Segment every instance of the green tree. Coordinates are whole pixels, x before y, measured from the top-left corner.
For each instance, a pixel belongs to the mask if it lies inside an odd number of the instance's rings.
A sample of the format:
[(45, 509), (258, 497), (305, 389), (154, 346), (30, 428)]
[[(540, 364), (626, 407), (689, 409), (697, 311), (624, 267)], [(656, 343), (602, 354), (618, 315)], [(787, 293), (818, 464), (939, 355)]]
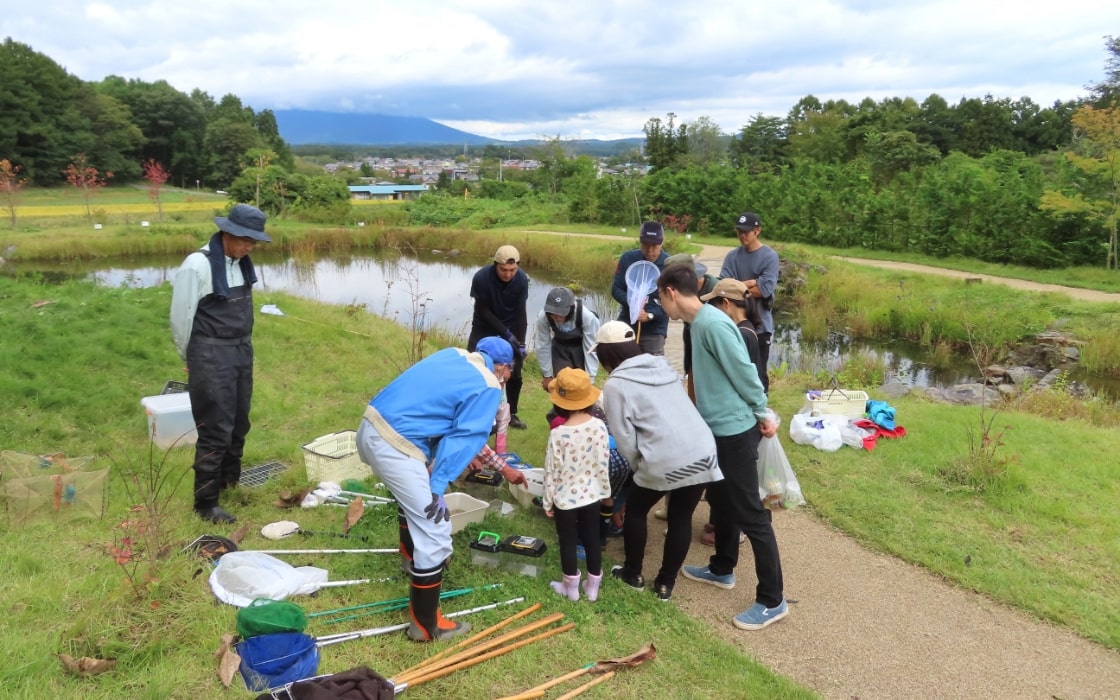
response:
[(1063, 217), (1084, 215), (1090, 220), (1101, 222), (1108, 235), (1107, 252), (1105, 258), (1105, 269), (1117, 269), (1118, 239), (1118, 225), (1120, 221), (1120, 107), (1096, 108), (1086, 105), (1073, 114), (1072, 121), (1075, 132), (1073, 149), (1064, 154), (1079, 176), (1063, 190), (1057, 189), (1046, 190), (1041, 199), (1041, 208)]
[(207, 178), (213, 187), (226, 189), (242, 172), (244, 155), (253, 149), (265, 148), (261, 138), (250, 121), (227, 117), (219, 117), (208, 124), (203, 145), (203, 151), (207, 167)]
[(743, 126), (738, 137), (732, 138), (728, 148), (731, 162), (736, 168), (752, 168), (759, 165), (774, 167), (785, 161), (785, 150), (788, 145), (787, 130), (787, 121), (779, 117), (769, 117), (760, 113), (750, 119), (747, 125)]
[(724, 135), (720, 127), (707, 116), (701, 116), (685, 126), (687, 135), (687, 151), (683, 158), (683, 163), (704, 167), (723, 164), (727, 160), (728, 146), (728, 137)]
[(1101, 82), (1088, 86), (1093, 95), (1094, 105), (1098, 107), (1120, 107), (1120, 37), (1105, 36), (1105, 47), (1108, 54), (1105, 66), (1105, 77)]
[(676, 114), (668, 112), (666, 124), (656, 117), (648, 120), (643, 129), (646, 137), (645, 144), (645, 153), (649, 163), (654, 169), (664, 169), (679, 164), (679, 160), (688, 150), (687, 126), (683, 124), (676, 128), (674, 124)]
[(20, 164), (31, 184), (42, 186), (54, 185), (62, 181), (62, 173), (68, 163), (69, 155), (81, 150), (81, 144), (90, 142), (91, 136), (79, 107), (82, 100), (82, 83), (47, 56), (9, 38), (0, 45), (0, 155)]
[(128, 107), (111, 96), (99, 93), (84, 84), (81, 91), (84, 99), (78, 104), (85, 117), (89, 136), (82, 145), (90, 163), (96, 164), (103, 170), (112, 172), (118, 180), (128, 181), (136, 179), (141, 172), (136, 159), (145, 142), (145, 137), (133, 121)]

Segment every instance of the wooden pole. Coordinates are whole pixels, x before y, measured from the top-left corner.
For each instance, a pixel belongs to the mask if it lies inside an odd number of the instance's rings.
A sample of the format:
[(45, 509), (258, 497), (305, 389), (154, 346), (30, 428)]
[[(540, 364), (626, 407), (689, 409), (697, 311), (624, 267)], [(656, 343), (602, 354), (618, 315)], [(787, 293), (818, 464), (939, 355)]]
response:
[(581, 694), (588, 689), (603, 682), (604, 682), (615, 675), (615, 671), (609, 671), (587, 683), (559, 697), (557, 700), (569, 700)]
[(506, 642), (541, 628), (558, 621), (564, 617), (564, 613), (555, 613), (545, 618), (511, 631), (473, 648), (469, 648), (446, 658), (424, 666), (420, 669), (391, 679), (394, 684), (398, 685), (402, 682), (410, 682), (410, 678), (424, 675), (467, 659), (476, 654), (500, 646)]
[(430, 665), (457, 649), (462, 649), (479, 640), (499, 630), (517, 620), (525, 617), (537, 611), (542, 607), (539, 602), (525, 609), (483, 631), (444, 650), (399, 673), (398, 677), (402, 677), (410, 674), (414, 675), (417, 670)]
[(538, 691), (545, 691), (555, 686), (578, 677), (587, 673), (593, 668), (593, 663), (582, 668), (553, 679), (524, 691), (526, 693), (532, 693)]
[(420, 675), (407, 682), (408, 686), (412, 687), (428, 681), (437, 679), (456, 671), (475, 665), (484, 661), (507, 653), (521, 647), (570, 630), (575, 627), (575, 622), (566, 624), (499, 648), (478, 656), (464, 660), (452, 665), (443, 667), (432, 671), (426, 675)]

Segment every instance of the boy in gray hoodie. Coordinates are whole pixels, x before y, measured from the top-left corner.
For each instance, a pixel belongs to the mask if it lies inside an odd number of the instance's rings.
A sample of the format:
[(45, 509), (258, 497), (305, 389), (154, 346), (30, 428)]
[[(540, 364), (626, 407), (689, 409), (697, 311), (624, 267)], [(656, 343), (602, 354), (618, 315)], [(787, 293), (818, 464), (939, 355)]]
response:
[(642, 569), (647, 537), (647, 513), (663, 497), (672, 494), (668, 501), (668, 531), (665, 540), (661, 567), (653, 585), (654, 591), (663, 602), (671, 598), (677, 574), (687, 555), (692, 536), (691, 530), (692, 516), (707, 484), (723, 479), (717, 462), (715, 441), (709, 428), (689, 399), (677, 373), (664, 357), (643, 353), (635, 341), (635, 333), (627, 323), (611, 321), (602, 325), (597, 336), (596, 350), (601, 364), (609, 373), (602, 392), (602, 403), (618, 449), (631, 465), (634, 484), (627, 501), (627, 515), (624, 533), (625, 564), (612, 567), (612, 576), (637, 589), (645, 588)]

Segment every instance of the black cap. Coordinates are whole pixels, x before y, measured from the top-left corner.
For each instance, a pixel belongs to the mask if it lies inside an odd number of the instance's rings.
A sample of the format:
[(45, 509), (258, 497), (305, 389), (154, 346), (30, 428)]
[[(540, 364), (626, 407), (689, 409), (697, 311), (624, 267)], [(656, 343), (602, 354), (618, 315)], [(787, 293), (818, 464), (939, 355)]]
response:
[(747, 212), (739, 215), (736, 224), (736, 229), (742, 231), (747, 231), (752, 230), (761, 226), (761, 221), (758, 215), (752, 212)]

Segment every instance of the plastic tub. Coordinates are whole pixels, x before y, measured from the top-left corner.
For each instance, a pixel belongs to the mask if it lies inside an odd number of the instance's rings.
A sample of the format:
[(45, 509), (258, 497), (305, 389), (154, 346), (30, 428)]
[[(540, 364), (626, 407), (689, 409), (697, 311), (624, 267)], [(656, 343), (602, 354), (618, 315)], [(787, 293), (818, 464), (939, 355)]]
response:
[(149, 435), (158, 449), (166, 449), (176, 446), (191, 446), (197, 442), (197, 432), (191, 408), (190, 394), (186, 393), (173, 393), (142, 398), (140, 402), (147, 413)]

